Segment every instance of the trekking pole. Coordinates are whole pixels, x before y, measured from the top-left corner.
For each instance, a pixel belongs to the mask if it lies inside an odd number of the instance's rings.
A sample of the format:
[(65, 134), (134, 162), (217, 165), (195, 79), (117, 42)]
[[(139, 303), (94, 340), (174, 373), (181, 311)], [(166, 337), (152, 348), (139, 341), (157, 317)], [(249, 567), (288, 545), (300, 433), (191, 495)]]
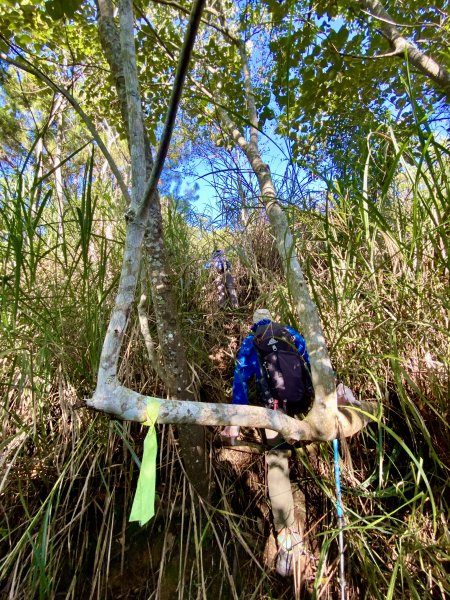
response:
[(339, 530), (339, 534), (338, 538), (339, 542), (340, 567), (339, 571), (341, 595), (341, 600), (346, 600), (345, 562), (344, 547), (344, 535), (343, 531), (344, 525), (344, 513), (342, 503), (342, 498), (340, 477), (339, 454), (338, 440), (337, 438), (333, 440), (334, 460), (334, 465), (336, 488), (336, 506), (337, 518)]

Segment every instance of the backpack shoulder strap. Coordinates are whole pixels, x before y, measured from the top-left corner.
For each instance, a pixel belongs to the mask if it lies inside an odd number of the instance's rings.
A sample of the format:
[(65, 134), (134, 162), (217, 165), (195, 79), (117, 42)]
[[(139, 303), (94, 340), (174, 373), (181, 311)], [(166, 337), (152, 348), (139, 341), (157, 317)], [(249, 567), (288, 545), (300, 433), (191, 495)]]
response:
[(260, 398), (263, 405), (267, 408), (273, 408), (273, 398), (272, 393), (270, 388), (269, 377), (267, 372), (267, 368), (257, 347), (255, 346), (256, 353), (260, 372), (260, 377), (257, 381), (257, 388), (260, 394)]

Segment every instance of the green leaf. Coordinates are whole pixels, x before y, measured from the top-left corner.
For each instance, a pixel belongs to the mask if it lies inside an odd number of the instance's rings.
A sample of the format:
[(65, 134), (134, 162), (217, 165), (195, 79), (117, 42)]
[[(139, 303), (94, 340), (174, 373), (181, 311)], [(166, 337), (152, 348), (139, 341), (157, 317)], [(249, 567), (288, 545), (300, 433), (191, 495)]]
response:
[(62, 2), (59, 0), (50, 0), (45, 3), (45, 9), (47, 13), (52, 19), (56, 20), (60, 19), (64, 17), (64, 8)]
[(82, 6), (82, 0), (48, 0), (45, 4), (45, 9), (47, 13), (52, 19), (57, 20), (64, 18), (72, 18), (77, 10)]
[(64, 14), (65, 14), (67, 18), (69, 18), (73, 17), (76, 11), (80, 8), (82, 4), (82, 0), (66, 0), (62, 3), (63, 5)]
[(31, 36), (26, 33), (22, 33), (16, 36), (16, 41), (20, 46), (24, 47), (31, 43), (34, 40)]

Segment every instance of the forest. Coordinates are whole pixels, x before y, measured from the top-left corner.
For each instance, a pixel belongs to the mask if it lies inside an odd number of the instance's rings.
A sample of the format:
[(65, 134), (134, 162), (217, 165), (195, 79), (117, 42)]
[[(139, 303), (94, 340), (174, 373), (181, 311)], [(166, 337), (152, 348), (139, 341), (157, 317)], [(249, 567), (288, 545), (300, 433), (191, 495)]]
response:
[[(450, 359), (450, 21), (447, 1), (331, 0), (0, 0), (0, 599), (273, 600), (440, 599), (450, 597), (449, 473)], [(236, 403), (233, 376), (239, 350), (249, 336), (254, 310), (268, 309), (274, 320), (300, 333), (306, 344), (314, 393), (311, 408), (297, 419), (261, 404), (250, 389), (251, 405)], [(267, 428), (283, 438), (302, 549), (301, 561), (293, 576), (282, 576), (276, 566), (280, 551), (269, 485)], [(227, 254), (236, 294), (221, 303), (217, 285), (229, 280), (214, 273), (210, 259), (219, 248)], [(342, 406), (337, 385), (350, 388), (355, 401)], [(237, 441), (224, 437), (224, 428), (240, 426)], [(139, 499), (150, 512), (145, 519), (134, 512)]]

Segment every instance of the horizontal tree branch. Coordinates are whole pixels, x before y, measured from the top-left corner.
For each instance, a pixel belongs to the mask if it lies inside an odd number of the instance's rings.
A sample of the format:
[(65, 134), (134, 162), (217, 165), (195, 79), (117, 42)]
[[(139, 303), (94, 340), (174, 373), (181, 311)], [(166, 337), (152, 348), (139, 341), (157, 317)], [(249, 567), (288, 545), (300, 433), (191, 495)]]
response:
[(327, 430), (322, 433), (315, 419), (307, 417), (302, 420), (292, 418), (279, 411), (253, 406), (194, 402), (185, 400), (166, 400), (143, 395), (122, 386), (105, 386), (101, 392), (97, 390), (92, 398), (85, 401), (88, 407), (111, 414), (121, 419), (144, 423), (148, 420), (147, 405), (152, 401), (160, 403), (157, 424), (194, 424), (204, 426), (218, 426), (235, 425), (273, 430), (278, 432), (289, 442), (306, 441), (327, 441), (339, 436), (349, 437), (359, 431), (375, 418), (376, 404), (362, 401), (360, 405), (338, 406), (336, 426), (333, 431)]
[(337, 51), (339, 55), (345, 58), (357, 59), (362, 60), (374, 60), (387, 58), (392, 57), (403, 57), (403, 53), (398, 50), (394, 50), (394, 51), (382, 54), (376, 55), (359, 55), (349, 54), (341, 51)]

